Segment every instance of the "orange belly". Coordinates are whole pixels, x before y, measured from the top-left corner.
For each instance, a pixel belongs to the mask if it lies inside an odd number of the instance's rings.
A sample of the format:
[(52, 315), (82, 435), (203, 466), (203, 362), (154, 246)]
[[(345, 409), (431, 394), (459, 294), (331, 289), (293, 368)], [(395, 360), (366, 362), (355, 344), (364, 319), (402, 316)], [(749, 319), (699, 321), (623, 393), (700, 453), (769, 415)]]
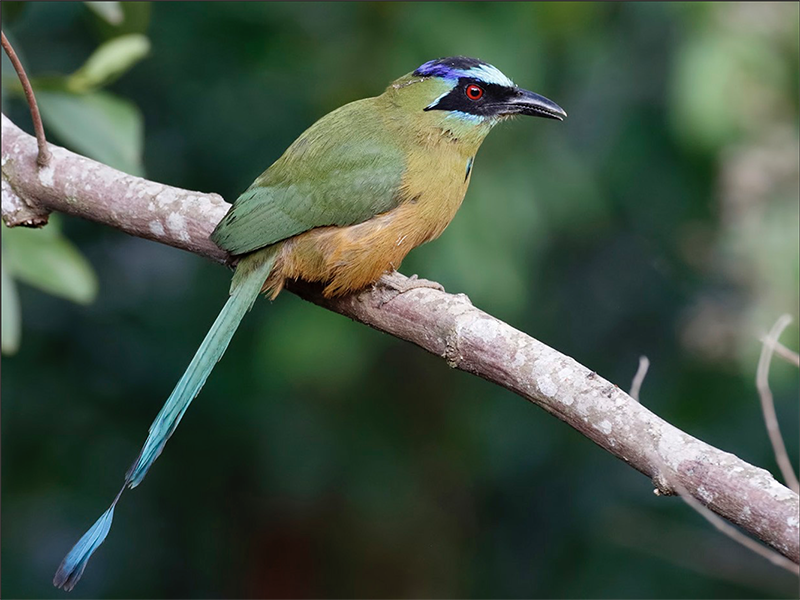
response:
[(326, 283), (323, 293), (326, 297), (339, 296), (359, 290), (377, 281), (384, 273), (398, 269), (406, 256), (412, 249), (438, 237), (454, 217), (467, 190), (469, 178), (464, 179), (463, 165), (458, 171), (462, 181), (450, 186), (439, 186), (423, 194), (413, 195), (409, 189), (405, 196), (412, 198), (391, 211), (378, 215), (367, 221), (347, 227), (319, 227), (284, 241), (273, 270), (264, 288), (272, 291), (273, 298), (279, 293), (287, 279), (299, 279)]
[(452, 216), (445, 223), (427, 224), (416, 216), (418, 210), (414, 204), (403, 204), (397, 208), (354, 226), (316, 228), (285, 241), (265, 288), (272, 289), (274, 298), (288, 278), (327, 283), (323, 292), (326, 297), (342, 295), (359, 290), (375, 282), (386, 272), (397, 269), (410, 250), (438, 236), (450, 221)]

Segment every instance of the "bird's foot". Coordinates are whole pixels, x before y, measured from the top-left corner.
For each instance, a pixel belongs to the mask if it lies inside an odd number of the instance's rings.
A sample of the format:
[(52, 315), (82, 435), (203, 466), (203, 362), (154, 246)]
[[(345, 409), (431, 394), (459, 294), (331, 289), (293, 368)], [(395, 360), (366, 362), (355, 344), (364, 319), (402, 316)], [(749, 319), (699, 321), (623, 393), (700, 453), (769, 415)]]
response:
[(376, 282), (374, 287), (382, 287), (392, 292), (381, 303), (382, 306), (393, 300), (398, 296), (414, 289), (423, 288), (434, 289), (438, 291), (444, 292), (445, 290), (443, 286), (437, 282), (420, 278), (415, 274), (407, 278), (398, 277), (399, 273), (395, 271), (390, 273), (385, 274)]

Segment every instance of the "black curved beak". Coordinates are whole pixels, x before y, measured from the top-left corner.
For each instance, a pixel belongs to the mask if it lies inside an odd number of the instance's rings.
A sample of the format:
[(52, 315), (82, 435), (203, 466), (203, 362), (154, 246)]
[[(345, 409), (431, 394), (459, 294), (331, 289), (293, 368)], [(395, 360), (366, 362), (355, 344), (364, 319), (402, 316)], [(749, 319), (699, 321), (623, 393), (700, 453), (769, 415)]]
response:
[(567, 113), (559, 106), (550, 100), (540, 95), (530, 91), (519, 88), (517, 88), (515, 92), (504, 102), (499, 107), (498, 115), (526, 115), (554, 119), (562, 121), (567, 117)]

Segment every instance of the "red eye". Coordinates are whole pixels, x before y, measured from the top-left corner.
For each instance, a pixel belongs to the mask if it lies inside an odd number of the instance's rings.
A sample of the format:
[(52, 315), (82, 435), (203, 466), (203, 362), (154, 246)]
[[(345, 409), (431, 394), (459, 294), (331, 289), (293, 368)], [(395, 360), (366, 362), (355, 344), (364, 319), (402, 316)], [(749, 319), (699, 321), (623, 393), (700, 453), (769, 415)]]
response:
[(465, 91), (468, 98), (474, 101), (478, 100), (484, 95), (484, 91), (479, 85), (471, 84), (467, 86)]

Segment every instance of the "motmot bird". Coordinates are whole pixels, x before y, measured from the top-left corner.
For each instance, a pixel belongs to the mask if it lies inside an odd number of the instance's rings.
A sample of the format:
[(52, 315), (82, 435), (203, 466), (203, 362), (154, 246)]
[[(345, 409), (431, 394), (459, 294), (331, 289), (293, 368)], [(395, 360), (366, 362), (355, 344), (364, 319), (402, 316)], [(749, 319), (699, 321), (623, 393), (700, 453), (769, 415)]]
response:
[(378, 281), (384, 273), (397, 269), (410, 250), (439, 236), (452, 220), (467, 191), (476, 153), (487, 134), (498, 123), (518, 114), (564, 120), (566, 112), (547, 98), (520, 88), (494, 66), (472, 57), (450, 57), (429, 61), (391, 83), (381, 95), (349, 103), (324, 116), (301, 135), (235, 202), (210, 237), (236, 260), (230, 296), (192, 360), (150, 428), (148, 438), (111, 505), (64, 558), (54, 577), (55, 586), (71, 591), (82, 575), (88, 560), (107, 535), (122, 491), (140, 484), (227, 347), (237, 327), (262, 291), (275, 298), (289, 279), (321, 283), (326, 298), (350, 294)]

